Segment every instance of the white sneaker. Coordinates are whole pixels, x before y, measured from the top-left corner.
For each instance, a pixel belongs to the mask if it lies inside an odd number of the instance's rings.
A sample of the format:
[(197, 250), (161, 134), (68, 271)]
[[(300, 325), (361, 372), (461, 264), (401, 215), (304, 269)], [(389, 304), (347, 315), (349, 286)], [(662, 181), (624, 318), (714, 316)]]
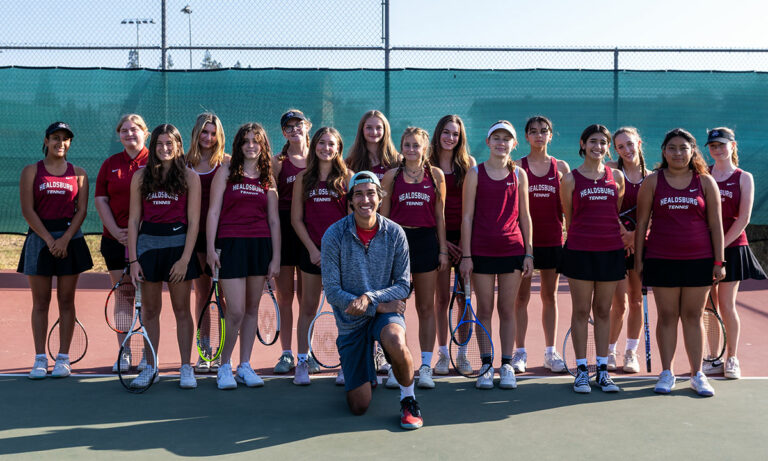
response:
[(472, 374), (473, 368), (470, 363), (467, 357), (463, 354), (458, 354), (456, 361), (456, 366), (458, 374), (467, 375)]
[(234, 378), (232, 372), (231, 365), (227, 363), (219, 367), (217, 374), (217, 385), (218, 389), (224, 390), (235, 389), (237, 388), (237, 383)]
[(310, 367), (309, 369), (308, 359), (299, 363), (296, 367), (294, 373), (294, 377), (293, 384), (302, 386), (307, 385), (311, 383), (309, 375)]
[(724, 363), (720, 360), (716, 360), (711, 362), (709, 361), (704, 361), (702, 364), (702, 371), (705, 375), (718, 374), (724, 372)]
[(247, 387), (260, 387), (264, 385), (262, 378), (254, 371), (249, 363), (241, 363), (237, 368), (237, 373), (235, 379), (237, 382), (246, 384)]
[(615, 371), (617, 368), (617, 353), (614, 351), (610, 352), (609, 350), (609, 353), (607, 357), (607, 371)]
[(211, 370), (211, 365), (210, 367), (211, 362), (206, 361), (201, 358), (198, 358), (197, 362), (194, 368), (196, 372), (201, 373), (209, 373)]
[(729, 379), (740, 379), (741, 377), (740, 365), (737, 357), (733, 356), (727, 359), (725, 366), (724, 372), (724, 376)]
[(336, 378), (335, 379), (335, 384), (338, 386), (344, 386), (345, 384), (345, 380), (344, 376), (343, 369), (340, 369), (337, 374)]
[(478, 389), (494, 389), (494, 375), (495, 371), (493, 367), (490, 367), (485, 373), (478, 377), (476, 383), (475, 387)]
[(419, 376), (417, 386), (418, 388), (429, 389), (433, 389), (435, 386), (434, 382), (432, 378), (432, 370), (429, 365), (423, 364), (419, 369)]
[(71, 372), (70, 358), (63, 358), (57, 357), (54, 367), (51, 374), (51, 377), (56, 378), (64, 378), (70, 376)]
[[(213, 372), (217, 372), (221, 366), (221, 355), (220, 355), (213, 360), (214, 361), (208, 362), (210, 371)], [(231, 370), (231, 359), (229, 364)]]
[(674, 387), (676, 379), (670, 370), (664, 370), (659, 376), (658, 380), (654, 388), (654, 392), (661, 394), (669, 394)]
[(387, 361), (381, 344), (377, 342), (376, 347), (374, 354), (375, 367), (378, 373), (388, 373), (391, 368), (391, 366)]
[(439, 375), (446, 375), (449, 373), (450, 361), (449, 357), (445, 355), (440, 351), (438, 351), (438, 359), (435, 365), (434, 370), (434, 374)]
[(131, 360), (132, 358), (130, 350), (125, 350), (121, 356), (117, 359), (112, 368), (113, 373), (118, 373), (118, 367), (120, 367), (120, 371), (125, 372), (130, 370), (131, 364)]
[(513, 355), (511, 362), (513, 368), (516, 373), (523, 373), (526, 371), (527, 363), (527, 352), (518, 352), (516, 351)]
[(392, 389), (399, 388), (399, 384), (391, 368), (388, 373), (388, 377), (384, 387)]
[(321, 368), (314, 357), (310, 354), (307, 358), (306, 362), (308, 367), (308, 372), (311, 374), (315, 374), (320, 372)]
[(28, 379), (41, 379), (45, 378), (48, 372), (48, 364), (47, 357), (43, 357), (39, 358), (36, 357), (32, 368), (28, 375)]
[(500, 382), (499, 387), (503, 389), (516, 389), (517, 385), (516, 378), (514, 370), (512, 366), (508, 364), (503, 364), (500, 370)]
[(690, 385), (693, 390), (700, 396), (709, 397), (714, 396), (715, 392), (713, 388), (709, 383), (707, 377), (701, 372), (697, 372), (690, 380)]
[(626, 350), (624, 356), (624, 360), (623, 371), (627, 373), (638, 373), (640, 370), (640, 366), (637, 355), (636, 351), (632, 350)]
[(197, 382), (195, 377), (193, 368), (188, 364), (183, 364), (180, 369), (180, 380), (179, 384), (180, 388), (185, 389), (193, 389), (197, 387)]
[(559, 354), (555, 351), (551, 353), (545, 353), (544, 367), (548, 369), (554, 373), (562, 373), (566, 371), (565, 363)]
[(154, 367), (145, 363), (145, 365), (137, 377), (132, 380), (129, 387), (138, 388), (142, 388), (146, 387), (151, 378), (153, 383), (157, 383), (159, 380), (159, 374), (155, 373)]

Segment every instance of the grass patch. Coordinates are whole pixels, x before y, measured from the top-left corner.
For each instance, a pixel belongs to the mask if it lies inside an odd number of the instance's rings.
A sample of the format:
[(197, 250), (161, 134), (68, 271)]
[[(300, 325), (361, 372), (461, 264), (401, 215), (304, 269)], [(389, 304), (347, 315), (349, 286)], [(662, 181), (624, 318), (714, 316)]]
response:
[[(24, 242), (26, 236), (11, 234), (0, 234), (0, 270), (16, 270)], [(86, 235), (85, 238), (91, 254), (94, 264), (92, 271), (101, 272), (107, 271), (105, 263), (99, 250), (101, 238), (101, 235)]]

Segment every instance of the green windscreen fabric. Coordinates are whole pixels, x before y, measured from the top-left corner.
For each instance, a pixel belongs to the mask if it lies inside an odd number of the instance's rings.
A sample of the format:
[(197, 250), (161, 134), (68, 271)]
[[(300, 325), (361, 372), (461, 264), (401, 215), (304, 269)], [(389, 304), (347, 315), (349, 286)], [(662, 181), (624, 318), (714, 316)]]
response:
[[(55, 120), (67, 121), (76, 135), (67, 159), (88, 171), (90, 183), (89, 213), (82, 230), (90, 234), (102, 231), (93, 203), (96, 176), (103, 159), (122, 150), (114, 127), (120, 117), (128, 112), (142, 114), (151, 129), (162, 122), (176, 124), (188, 144), (196, 116), (203, 111), (214, 111), (224, 123), (228, 153), (237, 128), (242, 123), (256, 121), (265, 126), (274, 150), (279, 151), (284, 143), (279, 125), (279, 116), (290, 107), (303, 110), (313, 122), (313, 130), (329, 124), (341, 131), (346, 147), (352, 144), (360, 116), (369, 109), (385, 110), (386, 72), (379, 70), (347, 70), (237, 69), (201, 72), (164, 72), (145, 70), (2, 68), (0, 72), (0, 138), (3, 142), (0, 176), (0, 233), (23, 232), (28, 228), (20, 212), (18, 180), (22, 167), (40, 159), (45, 128)], [(613, 130), (623, 125), (637, 126), (643, 137), (643, 146), (649, 167), (660, 161), (660, 143), (668, 129), (683, 127), (695, 134), (701, 146), (706, 140), (706, 129), (724, 125), (736, 129), (741, 167), (755, 174), (756, 189), (752, 223), (768, 225), (768, 190), (762, 185), (768, 166), (768, 141), (764, 138), (768, 116), (768, 74), (752, 73), (543, 70), (498, 71), (454, 70), (395, 70), (389, 72), (389, 118), (395, 143), (399, 146), (400, 135), (406, 126), (419, 126), (432, 133), (438, 119), (445, 114), (459, 114), (465, 121), (471, 153), (481, 162), (488, 156), (484, 141), (487, 128), (500, 118), (513, 122), (522, 138), (513, 155), (516, 159), (528, 153), (529, 146), (521, 135), (528, 116), (544, 114), (554, 122), (555, 134), (549, 152), (574, 167), (579, 166), (578, 143), (580, 133), (588, 124), (603, 123)], [(705, 159), (711, 161), (704, 147)]]

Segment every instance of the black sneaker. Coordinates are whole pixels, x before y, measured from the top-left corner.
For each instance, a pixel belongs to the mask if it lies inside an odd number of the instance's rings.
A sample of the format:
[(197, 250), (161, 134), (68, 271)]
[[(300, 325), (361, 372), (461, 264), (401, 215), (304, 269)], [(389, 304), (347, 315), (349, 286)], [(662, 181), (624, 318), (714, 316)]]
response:
[(420, 428), (423, 424), (423, 420), (421, 414), (419, 404), (414, 398), (409, 396), (401, 400), (401, 419), (400, 424), (402, 428), (411, 430)]
[(597, 373), (595, 377), (595, 381), (596, 385), (600, 387), (603, 392), (619, 392), (620, 389), (614, 382), (611, 378), (607, 370), (607, 365), (600, 365), (598, 369)]
[(589, 382), (589, 372), (586, 366), (580, 365), (577, 369), (573, 387), (575, 392), (580, 393), (591, 393), (591, 388)]

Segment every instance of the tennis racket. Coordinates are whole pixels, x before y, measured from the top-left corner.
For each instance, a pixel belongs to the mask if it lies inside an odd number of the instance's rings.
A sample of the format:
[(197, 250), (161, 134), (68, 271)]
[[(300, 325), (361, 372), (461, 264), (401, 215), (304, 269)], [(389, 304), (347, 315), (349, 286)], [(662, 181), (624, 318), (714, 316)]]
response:
[[(79, 362), (84, 356), (87, 350), (88, 344), (88, 338), (82, 323), (76, 318), (69, 349), (70, 365)], [(58, 319), (51, 328), (48, 335), (47, 342), (47, 348), (50, 357), (55, 361), (60, 349), (60, 322)]]
[[(588, 320), (587, 332), (586, 353), (587, 365), (590, 377), (597, 375), (596, 354), (596, 348), (594, 338), (594, 323), (590, 316)], [(569, 329), (565, 336), (563, 344), (562, 356), (568, 372), (575, 377), (577, 374), (577, 369), (576, 360), (572, 337), (571, 329)]]
[(465, 301), (462, 315), (458, 321), (457, 325), (451, 333), (452, 339), (449, 346), (449, 353), (452, 364), (458, 373), (469, 378), (475, 378), (485, 373), (492, 367), (494, 355), (494, 348), (490, 334), (477, 317), (472, 307), (470, 282), (466, 281), (464, 295)]
[(274, 344), (278, 338), (280, 330), (280, 318), (279, 307), (270, 282), (267, 280), (265, 284), (272, 301), (272, 307), (264, 307), (260, 306), (258, 311), (257, 336), (260, 342), (267, 346)]
[(636, 221), (632, 214), (636, 209), (636, 206), (633, 207), (619, 214), (619, 218), (627, 231), (634, 231), (636, 228)]
[(340, 358), (336, 342), (338, 335), (338, 331), (334, 315), (331, 310), (323, 310), (325, 305), (325, 294), (323, 292), (320, 304), (318, 308), (318, 312), (311, 324), (308, 333), (308, 343), (310, 347), (309, 353), (313, 356), (318, 364), (325, 368), (336, 368), (340, 366)]
[(120, 382), (131, 393), (141, 393), (147, 390), (158, 378), (157, 354), (147, 334), (141, 315), (141, 284), (139, 283), (135, 290), (135, 304), (133, 320), (129, 333), (123, 341), (119, 351), (118, 360), (131, 364), (127, 367), (118, 367), (118, 374)]
[(459, 272), (455, 272), (452, 292), (449, 304), (449, 331), (451, 334), (451, 341), (455, 342), (458, 346), (461, 340), (453, 336), (453, 333), (459, 331), (455, 327), (464, 319), (470, 320), (466, 316), (466, 302), (462, 303), (456, 299), (465, 296), (461, 286), (461, 280)]
[[(196, 334), (196, 343), (199, 355), (205, 361), (210, 362), (219, 357), (223, 349), (225, 338), (225, 319), (221, 303), (219, 289), (219, 267), (214, 267), (213, 272), (211, 293), (209, 295), (209, 300), (213, 298), (202, 311), (198, 322), (198, 326)], [(220, 255), (221, 250), (217, 249), (217, 255)]]
[(118, 333), (123, 334), (127, 333), (132, 324), (134, 304), (135, 288), (132, 284), (128, 275), (129, 268), (127, 265), (124, 269), (120, 278), (111, 289), (107, 297), (105, 304), (105, 320), (110, 329)]
[(721, 359), (725, 352), (726, 346), (726, 332), (724, 324), (715, 307), (714, 301), (710, 293), (709, 298), (710, 306), (706, 307), (703, 314), (704, 336), (704, 362), (715, 362)]
[(644, 331), (645, 348), (646, 360), (646, 366), (647, 372), (651, 372), (651, 355), (650, 332), (649, 317), (648, 310), (647, 287), (643, 286), (642, 288), (643, 302), (643, 309)]

